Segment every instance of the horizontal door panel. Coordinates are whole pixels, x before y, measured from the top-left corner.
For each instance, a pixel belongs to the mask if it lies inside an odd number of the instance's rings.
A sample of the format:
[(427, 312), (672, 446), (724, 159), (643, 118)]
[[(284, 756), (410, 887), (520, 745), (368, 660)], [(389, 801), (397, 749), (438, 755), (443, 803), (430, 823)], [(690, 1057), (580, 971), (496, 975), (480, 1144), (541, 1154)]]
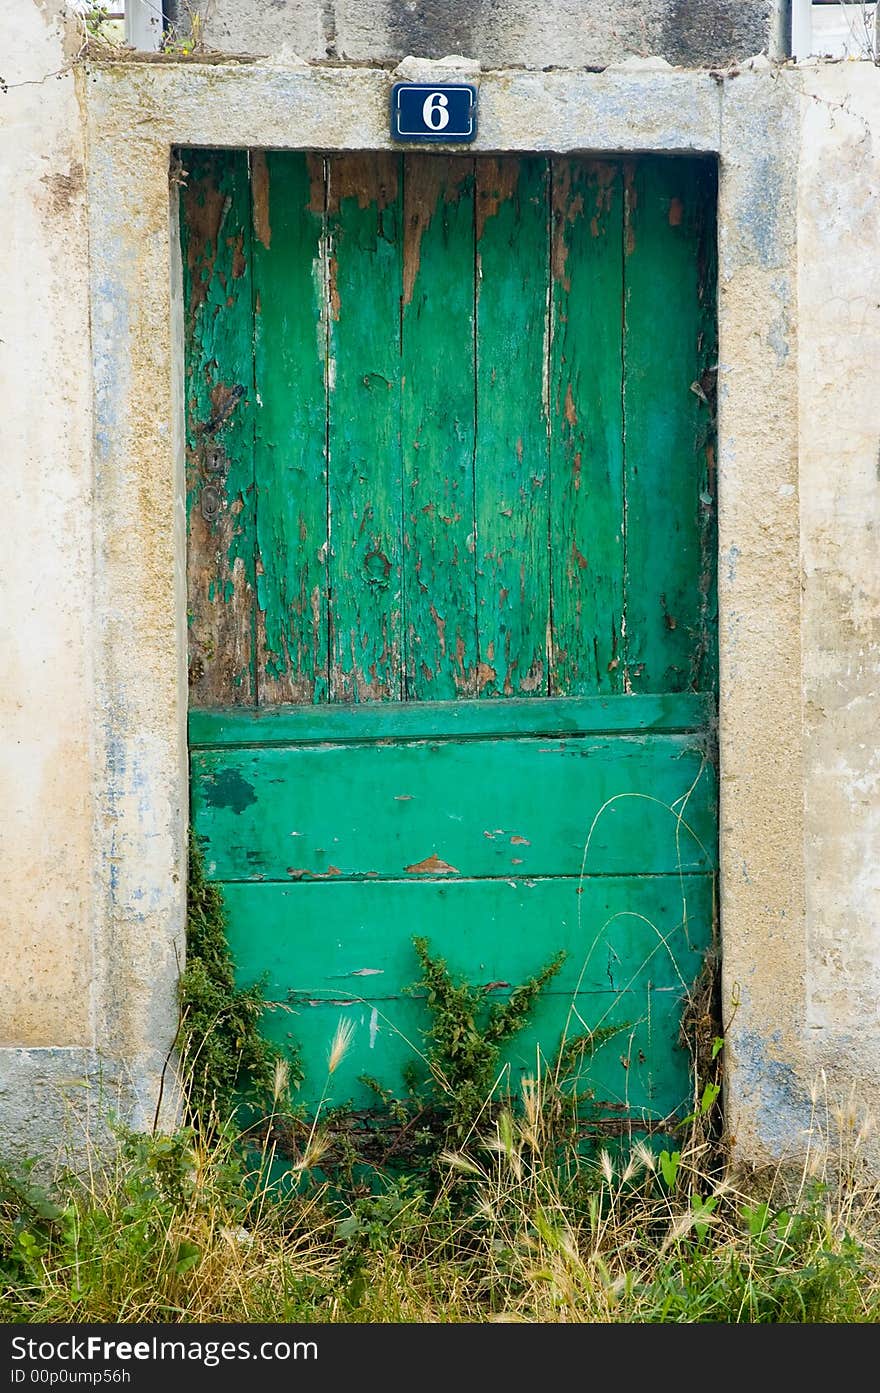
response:
[(681, 988), (694, 982), (712, 937), (714, 879), (706, 875), (675, 877), (618, 877), (434, 882), (312, 882), (293, 886), (237, 883), (223, 886), (230, 919), (230, 944), (242, 981), (264, 980), (266, 993), (274, 1000), (304, 1002), (346, 998), (393, 999), (406, 993), (420, 974), (412, 940), (414, 935), (424, 936), (454, 974), (486, 988), (491, 996), (505, 993), (534, 974), (561, 949), (568, 957), (551, 984), (554, 991)]
[[(553, 1067), (560, 1041), (618, 1026), (617, 1032), (559, 1075), (568, 1085), (591, 1091), (600, 1114), (637, 1130), (640, 1122), (652, 1123), (690, 1106), (689, 1053), (679, 1044), (683, 996), (681, 990), (663, 990), (567, 994), (548, 992), (535, 1004), (526, 1026), (507, 1045), (502, 1055), (511, 1089), (517, 1094), (524, 1078), (533, 1078)], [(377, 1105), (376, 1095), (361, 1079), (366, 1075), (400, 1096), (404, 1090), (404, 1070), (423, 1080), (428, 1076), (425, 1035), (432, 1019), (424, 1001), (400, 997), (390, 1002), (330, 1002), (293, 1008), (288, 1005), (269, 1007), (263, 1018), (263, 1032), (278, 1044), (299, 1044), (306, 1064), (306, 1077), (291, 1101), (313, 1109), (323, 1095), (324, 1108), (349, 1104), (358, 1109)], [(329, 1079), (325, 1061), (340, 1018), (353, 1024), (350, 1049)]]
[(695, 736), (640, 736), (599, 738), (444, 741), (197, 750), (192, 755), (192, 809), (211, 879), (264, 879), (287, 881), (324, 877), (458, 877), (662, 873), (712, 869), (715, 864), (715, 776)]

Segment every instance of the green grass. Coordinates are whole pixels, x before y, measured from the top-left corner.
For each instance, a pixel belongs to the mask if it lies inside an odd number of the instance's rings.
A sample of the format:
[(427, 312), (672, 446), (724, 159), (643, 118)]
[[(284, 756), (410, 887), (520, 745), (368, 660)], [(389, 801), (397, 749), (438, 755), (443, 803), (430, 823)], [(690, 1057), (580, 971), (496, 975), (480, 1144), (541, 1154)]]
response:
[(357, 1117), (326, 1106), (331, 1080), (351, 1045), (350, 1027), (342, 1020), (329, 1047), (325, 1090), (314, 1116), (297, 1106), (299, 1058), (271, 1050), (258, 1034), (263, 995), (235, 987), (219, 893), (205, 881), (195, 853), (188, 916), (189, 964), (181, 984), (180, 1060), (188, 1125), (173, 1133), (140, 1134), (116, 1127), (116, 1147), (94, 1144), (86, 1165), (39, 1180), (41, 1165), (0, 1170), (0, 1320), (6, 1323), (327, 1322), (872, 1322), (880, 1320), (880, 1188), (864, 1160), (870, 1125), (850, 1103), (837, 1115), (818, 1106), (800, 1170), (740, 1183), (720, 1140), (721, 1051), (711, 961), (690, 996), (684, 1024), (693, 1059), (693, 1112), (665, 1138), (618, 1137), (612, 1150), (597, 1150), (589, 1105), (589, 1058), (596, 1036), (569, 1039), (510, 1097), (497, 1048), (518, 1027), (558, 965), (556, 958), (514, 991), (505, 1007), (488, 1006), (477, 988), (453, 978), (423, 939), (415, 941), (432, 1022), (424, 1041), (429, 1081), (402, 1099), (376, 1095), (386, 1131), (375, 1154), (367, 1154)]
[(660, 1156), (637, 1142), (625, 1160), (601, 1151), (592, 1161), (558, 1149), (552, 1097), (538, 1078), (527, 1086), (516, 1113), (503, 1110), (459, 1149), (442, 1153), (433, 1179), (387, 1176), (340, 1191), (319, 1175), (323, 1125), (318, 1120), (297, 1187), (270, 1182), (272, 1154), (253, 1151), (227, 1127), (208, 1140), (192, 1129), (155, 1137), (119, 1132), (116, 1152), (95, 1157), (88, 1175), (59, 1174), (43, 1189), (25, 1172), (0, 1176), (0, 1318), (5, 1322), (420, 1322), (424, 1321), (717, 1322), (860, 1322), (880, 1319), (880, 1276), (877, 1269), (878, 1193), (862, 1171), (863, 1128), (851, 1119), (839, 1130), (847, 1145), (833, 1155), (817, 1132), (797, 1179), (778, 1177), (757, 1196), (736, 1184), (701, 1137), (698, 1119), (677, 1151)]

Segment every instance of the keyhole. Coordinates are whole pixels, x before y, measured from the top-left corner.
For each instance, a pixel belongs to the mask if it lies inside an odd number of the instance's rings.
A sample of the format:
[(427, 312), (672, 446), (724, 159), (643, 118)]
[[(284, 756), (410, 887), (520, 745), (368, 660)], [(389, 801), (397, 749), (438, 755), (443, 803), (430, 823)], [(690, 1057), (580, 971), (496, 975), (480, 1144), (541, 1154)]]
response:
[(363, 563), (363, 575), (368, 584), (375, 587), (386, 588), (389, 582), (391, 570), (391, 564), (386, 555), (378, 549), (367, 553)]
[(200, 510), (203, 517), (206, 521), (212, 521), (219, 515), (221, 503), (220, 490), (213, 485), (207, 485), (202, 490), (200, 497)]

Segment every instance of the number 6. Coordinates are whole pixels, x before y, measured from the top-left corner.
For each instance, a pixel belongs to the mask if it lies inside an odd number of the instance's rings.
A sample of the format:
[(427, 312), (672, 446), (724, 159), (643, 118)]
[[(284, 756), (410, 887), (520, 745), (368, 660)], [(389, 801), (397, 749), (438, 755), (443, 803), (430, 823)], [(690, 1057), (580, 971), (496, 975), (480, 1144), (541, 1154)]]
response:
[(434, 131), (442, 131), (449, 123), (448, 96), (441, 92), (434, 92), (427, 97), (423, 105), (422, 114), (425, 125)]

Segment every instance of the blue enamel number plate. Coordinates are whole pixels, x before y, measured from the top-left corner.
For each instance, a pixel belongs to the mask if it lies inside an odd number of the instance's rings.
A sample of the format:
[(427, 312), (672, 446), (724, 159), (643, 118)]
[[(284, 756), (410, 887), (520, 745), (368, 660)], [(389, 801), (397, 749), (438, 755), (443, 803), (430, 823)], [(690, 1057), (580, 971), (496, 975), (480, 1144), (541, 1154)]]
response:
[(391, 134), (394, 139), (409, 142), (469, 142), (476, 136), (476, 88), (469, 84), (430, 85), (413, 83), (398, 83), (393, 87), (391, 97)]

